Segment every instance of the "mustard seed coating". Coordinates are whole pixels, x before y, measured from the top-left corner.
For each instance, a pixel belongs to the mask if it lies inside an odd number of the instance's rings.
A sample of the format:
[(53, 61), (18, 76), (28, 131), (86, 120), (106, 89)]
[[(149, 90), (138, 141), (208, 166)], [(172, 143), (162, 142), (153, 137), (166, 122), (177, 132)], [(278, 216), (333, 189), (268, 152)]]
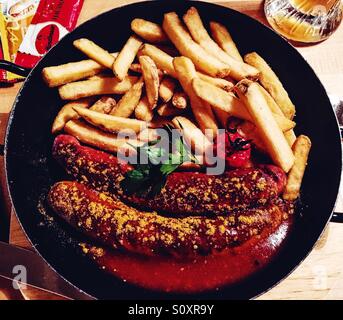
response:
[(84, 185), (77, 182), (69, 182), (65, 181), (56, 184), (51, 188), (48, 198), (49, 203), (56, 213), (80, 231), (110, 247), (117, 248), (122, 248), (130, 251), (147, 255), (162, 254), (184, 257), (189, 257), (199, 254), (205, 255), (215, 251), (220, 251), (226, 248), (238, 246), (252, 237), (257, 236), (266, 228), (274, 229), (287, 217), (287, 213), (278, 206), (273, 204), (267, 206), (234, 213), (228, 216), (218, 216), (214, 218), (208, 218), (196, 216), (192, 216), (181, 218), (173, 218), (160, 216), (155, 212), (142, 212), (104, 194), (90, 189)]
[(116, 157), (107, 153), (83, 146), (72, 136), (60, 135), (55, 140), (53, 154), (57, 160), (74, 179), (92, 188), (102, 192), (108, 192), (126, 202), (147, 210), (161, 211), (173, 214), (199, 215), (204, 214), (229, 215), (231, 211), (239, 209), (243, 210), (267, 205), (275, 200), (284, 186), (285, 180), (284, 173), (278, 168), (274, 166), (266, 166), (262, 168), (256, 168), (238, 169), (227, 172), (219, 176), (209, 175), (198, 172), (174, 172), (168, 176), (166, 185), (162, 189), (160, 193), (151, 199), (146, 193), (140, 194), (128, 195), (121, 189), (120, 184), (126, 172), (132, 169), (131, 165), (120, 163)]

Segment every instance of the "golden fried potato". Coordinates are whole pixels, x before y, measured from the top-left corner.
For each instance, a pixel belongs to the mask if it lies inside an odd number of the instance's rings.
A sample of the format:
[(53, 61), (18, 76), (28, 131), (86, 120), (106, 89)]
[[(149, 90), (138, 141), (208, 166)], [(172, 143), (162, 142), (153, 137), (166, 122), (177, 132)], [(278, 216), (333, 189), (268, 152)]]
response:
[(89, 98), (84, 98), (79, 100), (70, 102), (64, 105), (59, 112), (56, 117), (53, 123), (52, 128), (51, 130), (53, 134), (55, 134), (63, 130), (64, 127), (66, 123), (70, 120), (74, 119), (78, 119), (79, 117), (78, 113), (72, 108), (76, 106), (83, 108), (88, 108), (91, 106), (95, 99), (95, 97), (87, 97)]
[(88, 39), (84, 38), (74, 40), (73, 44), (74, 46), (85, 54), (90, 58), (100, 64), (107, 68), (111, 69), (114, 61), (115, 60), (114, 56), (109, 53), (109, 52), (102, 48), (92, 41)]
[(197, 68), (201, 71), (214, 77), (224, 78), (230, 74), (230, 68), (224, 63), (220, 61), (216, 58), (209, 54), (199, 45), (193, 40), (191, 36), (188, 32), (183, 25), (175, 12), (171, 12), (164, 15), (163, 28), (166, 33), (175, 46), (183, 56), (190, 58)]
[(203, 24), (199, 14), (196, 8), (191, 7), (184, 16), (183, 19), (194, 40), (210, 55), (216, 58), (227, 66), (230, 70), (230, 76), (236, 80), (241, 80), (245, 78), (254, 79), (258, 79), (259, 71), (255, 68), (241, 61), (236, 60), (220, 48), (217, 44), (209, 35)]
[(92, 105), (89, 109), (97, 112), (104, 113), (108, 114), (114, 108), (116, 104), (116, 100), (114, 98), (107, 96), (103, 96)]
[[(227, 119), (230, 116), (234, 116), (248, 121), (252, 121), (252, 118), (245, 106), (240, 100), (236, 98), (234, 94), (225, 91), (207, 82), (200, 79), (194, 79), (192, 83), (193, 88), (197, 96), (207, 102), (212, 106), (216, 113), (219, 118), (223, 118), (223, 117)], [(281, 130), (285, 132), (294, 128), (295, 124), (294, 122), (284, 117), (274, 113), (272, 114)], [(221, 121), (223, 124), (223, 119)]]
[(253, 122), (259, 130), (260, 135), (264, 142), (270, 156), (276, 165), (283, 169), (285, 172), (289, 172), (294, 163), (294, 155), (273, 115), (261, 91), (256, 83), (246, 79), (241, 81), (236, 85), (235, 90), (239, 97), (245, 104), (252, 118)]
[(195, 69), (194, 65), (190, 59), (186, 57), (178, 57), (173, 59), (173, 64), (178, 77), (178, 79), (183, 89), (189, 97), (190, 101), (191, 108), (193, 112), (195, 118), (200, 128), (204, 133), (206, 129), (212, 130), (216, 135), (218, 128), (215, 117), (209, 104), (198, 97), (195, 93), (192, 86), (192, 80), (198, 77)]
[(66, 123), (65, 128), (64, 127), (65, 132), (77, 138), (81, 142), (88, 145), (95, 147), (99, 149), (114, 153), (131, 149), (134, 152), (133, 146), (140, 146), (144, 143), (138, 140), (130, 139), (119, 139), (115, 134), (111, 133), (105, 132), (80, 120), (71, 120)]
[(135, 115), (136, 119), (145, 121), (150, 122), (153, 118), (154, 115), (147, 98), (145, 95), (139, 102), (135, 109)]
[(169, 40), (168, 38), (161, 27), (158, 24), (142, 19), (137, 18), (133, 20), (132, 19), (131, 26), (132, 31), (145, 40), (152, 43), (159, 43), (168, 42)]
[(176, 85), (176, 81), (172, 78), (168, 76), (165, 76), (162, 80), (159, 89), (159, 95), (162, 101), (166, 103), (170, 101), (172, 99)]
[(62, 86), (58, 89), (61, 99), (66, 100), (76, 100), (80, 98), (92, 96), (96, 95), (113, 94), (123, 94), (131, 88), (133, 84), (137, 82), (138, 78), (133, 76), (129, 76), (121, 81), (115, 78), (100, 78), (92, 80), (87, 80), (69, 83)]
[(106, 114), (102, 114), (98, 112), (78, 107), (74, 107), (74, 109), (79, 115), (81, 117), (87, 122), (105, 131), (114, 133), (119, 132), (134, 132), (138, 133), (139, 132), (148, 126), (148, 122), (132, 119), (124, 118)]
[(110, 114), (114, 116), (126, 118), (130, 117), (132, 113), (133, 113), (141, 98), (143, 87), (144, 84), (143, 79), (141, 79), (131, 87), (118, 102), (116, 106), (111, 110)]
[(259, 79), (262, 85), (269, 93), (283, 112), (285, 116), (289, 119), (293, 119), (295, 112), (295, 107), (291, 100), (290, 100), (289, 96), (278, 77), (265, 60), (255, 52), (247, 54), (244, 58), (245, 62), (257, 68), (260, 72), (260, 77)]
[(294, 164), (288, 175), (286, 186), (284, 190), (283, 197), (286, 200), (295, 200), (299, 197), (300, 191), (301, 186), (307, 163), (308, 158), (311, 147), (311, 140), (307, 136), (301, 135), (296, 139), (292, 149), (294, 153), (295, 159)]
[(155, 108), (157, 104), (159, 95), (159, 77), (158, 70), (155, 63), (154, 62), (149, 56), (140, 56), (139, 59), (142, 69), (142, 74), (144, 79), (145, 87), (146, 92), (148, 101), (151, 109)]
[(229, 32), (226, 27), (221, 24), (217, 22), (210, 22), (210, 27), (213, 38), (224, 51), (238, 61), (243, 62), (245, 62), (244, 61), (238, 50), (236, 45), (233, 40)]
[(142, 44), (142, 41), (140, 40), (135, 36), (131, 36), (127, 41), (124, 46), (119, 53), (113, 64), (112, 69), (114, 74), (119, 80), (123, 80), (127, 75), (130, 67), (136, 56), (138, 51)]

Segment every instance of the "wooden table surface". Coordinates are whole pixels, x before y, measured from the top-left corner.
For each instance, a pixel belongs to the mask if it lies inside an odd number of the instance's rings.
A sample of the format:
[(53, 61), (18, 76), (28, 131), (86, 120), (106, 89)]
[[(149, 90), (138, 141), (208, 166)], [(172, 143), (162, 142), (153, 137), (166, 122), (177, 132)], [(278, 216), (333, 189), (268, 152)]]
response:
[[(343, 299), (343, 224), (330, 223), (316, 247), (297, 269), (287, 278), (268, 292), (257, 299)], [(325, 42), (312, 46), (297, 46), (298, 51), (303, 55), (319, 76), (329, 94), (343, 95), (343, 24), (334, 35)], [(4, 208), (10, 217), (10, 243), (31, 249), (30, 245), (11, 210), (7, 195), (4, 188), (3, 159), (1, 159), (0, 174)], [(126, 0), (85, 0), (79, 21), (81, 23), (100, 13), (122, 5), (134, 2)], [(18, 83), (12, 86), (0, 88), (0, 141), (3, 141), (8, 115), (16, 95), (22, 84)], [(209, 1), (238, 10), (266, 23), (263, 13), (263, 0), (231, 0), (229, 1)], [(20, 294), (9, 289), (10, 284), (0, 280), (0, 299), (20, 299)], [(38, 290), (31, 289), (22, 291), (23, 296), (27, 299), (56, 299), (57, 297)], [(343, 194), (341, 190), (336, 210), (343, 213)]]

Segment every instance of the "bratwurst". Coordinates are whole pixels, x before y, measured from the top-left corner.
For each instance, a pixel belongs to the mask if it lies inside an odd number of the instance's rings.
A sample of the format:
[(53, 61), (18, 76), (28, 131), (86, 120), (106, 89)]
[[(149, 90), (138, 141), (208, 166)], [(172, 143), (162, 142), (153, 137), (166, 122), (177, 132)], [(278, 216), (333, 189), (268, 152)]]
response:
[(55, 184), (49, 192), (48, 199), (50, 205), (58, 215), (80, 231), (110, 247), (125, 249), (132, 252), (148, 255), (163, 254), (184, 257), (189, 257), (199, 254), (205, 255), (215, 251), (220, 251), (226, 248), (238, 246), (252, 237), (258, 235), (266, 228), (270, 228), (271, 231), (279, 225), (285, 217), (285, 211), (280, 207), (273, 204), (257, 209), (252, 209), (239, 213), (211, 218), (192, 216), (181, 218), (163, 217), (154, 212), (143, 212), (128, 206), (120, 201), (112, 198), (105, 194), (97, 192), (77, 182), (64, 181)]
[(129, 195), (121, 188), (121, 182), (124, 178), (124, 174), (134, 168), (130, 165), (121, 162), (113, 155), (81, 145), (74, 137), (66, 135), (59, 135), (55, 140), (53, 147), (53, 156), (65, 169), (67, 173), (77, 180), (101, 192), (108, 192), (122, 200), (145, 209), (174, 214), (198, 215), (205, 214), (227, 215), (235, 210), (243, 210), (263, 206), (273, 202), (284, 188), (286, 177), (281, 169), (271, 165), (254, 168), (235, 169), (216, 176), (198, 172), (175, 172), (167, 176), (167, 182), (158, 195), (151, 197), (144, 193)]

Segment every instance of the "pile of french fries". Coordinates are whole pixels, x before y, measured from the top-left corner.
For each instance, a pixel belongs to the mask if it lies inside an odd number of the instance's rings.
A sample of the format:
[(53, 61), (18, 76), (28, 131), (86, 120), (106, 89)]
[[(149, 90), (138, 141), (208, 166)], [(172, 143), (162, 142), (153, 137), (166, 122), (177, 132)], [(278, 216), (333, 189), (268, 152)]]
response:
[(219, 128), (226, 128), (228, 119), (233, 116), (242, 120), (239, 126), (240, 133), (245, 137), (252, 140), (259, 149), (268, 154), (275, 164), (282, 168), (289, 176), (283, 197), (291, 201), (298, 198), (311, 144), (310, 138), (302, 135), (297, 138), (293, 130), (296, 124), (293, 120), (295, 113), (295, 107), (277, 76), (263, 58), (255, 52), (249, 53), (242, 57), (227, 28), (218, 22), (212, 21), (209, 24), (211, 35), (206, 29), (196, 8), (192, 7), (181, 18), (174, 12), (165, 13), (162, 26), (152, 22), (136, 18), (131, 23), (132, 34), (119, 52), (111, 53), (87, 38), (74, 41), (74, 46), (89, 58), (82, 61), (44, 68), (43, 77), (49, 87), (57, 87), (62, 100), (67, 101), (58, 114), (52, 126), (53, 134), (63, 131), (76, 137), (84, 143), (112, 152), (116, 152), (129, 141), (117, 137), (118, 131), (131, 130), (138, 134), (138, 138), (130, 140), (130, 145), (140, 145), (154, 134), (154, 129), (170, 122), (176, 127), (181, 124), (184, 136), (193, 147), (198, 140), (206, 141), (205, 130), (210, 129), (215, 134)]

